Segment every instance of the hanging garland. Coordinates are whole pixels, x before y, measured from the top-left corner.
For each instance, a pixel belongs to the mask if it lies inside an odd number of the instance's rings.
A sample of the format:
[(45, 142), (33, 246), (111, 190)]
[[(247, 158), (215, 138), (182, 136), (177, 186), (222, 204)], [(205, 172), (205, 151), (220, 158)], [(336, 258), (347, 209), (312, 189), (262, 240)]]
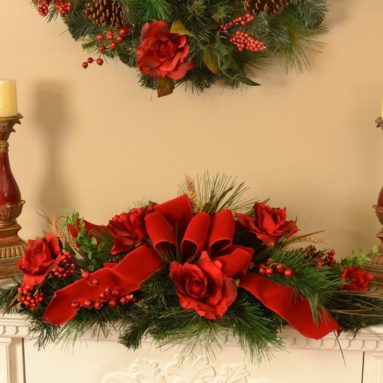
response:
[(51, 20), (57, 15), (61, 15), (71, 34), (75, 40), (81, 40), (84, 48), (92, 55), (82, 64), (84, 68), (95, 62), (102, 66), (105, 58), (118, 58), (124, 63), (139, 70), (139, 81), (142, 86), (157, 90), (158, 96), (163, 96), (172, 93), (175, 86), (184, 83), (192, 85), (193, 89), (200, 91), (219, 81), (233, 88), (243, 85), (260, 85), (252, 80), (254, 70), (266, 65), (270, 58), (282, 58), (287, 67), (304, 68), (308, 63), (306, 51), (311, 48), (318, 49), (318, 44), (312, 37), (325, 31), (323, 23), (327, 8), (327, 0), (132, 0), (33, 0), (39, 14)]
[(318, 250), (314, 246), (298, 247), (298, 243), (307, 240), (309, 236), (299, 235), (296, 221), (286, 219), (286, 210), (269, 206), (266, 202), (243, 201), (244, 184), (236, 185), (232, 178), (221, 176), (212, 177), (204, 176), (196, 183), (189, 178), (181, 189), (182, 195), (164, 203), (149, 203), (114, 216), (106, 226), (99, 226), (80, 219), (77, 213), (67, 218), (63, 229), (56, 220), (43, 238), (28, 241), (25, 252), (18, 265), (22, 273), (19, 283), (0, 292), (0, 308), (7, 311), (15, 307), (30, 320), (30, 331), (37, 337), (40, 347), (66, 337), (76, 339), (89, 330), (106, 333), (113, 328), (119, 332), (121, 344), (136, 349), (145, 335), (149, 335), (161, 345), (184, 341), (190, 351), (197, 345), (203, 344), (208, 348), (220, 343), (221, 334), (237, 336), (243, 349), (252, 356), (262, 356), (272, 348), (281, 345), (280, 328), (287, 324), (306, 337), (318, 340), (332, 331), (357, 333), (362, 327), (383, 323), (383, 298), (374, 286), (373, 275), (366, 271), (363, 265), (370, 260), (365, 254), (349, 257), (337, 263), (334, 250)]

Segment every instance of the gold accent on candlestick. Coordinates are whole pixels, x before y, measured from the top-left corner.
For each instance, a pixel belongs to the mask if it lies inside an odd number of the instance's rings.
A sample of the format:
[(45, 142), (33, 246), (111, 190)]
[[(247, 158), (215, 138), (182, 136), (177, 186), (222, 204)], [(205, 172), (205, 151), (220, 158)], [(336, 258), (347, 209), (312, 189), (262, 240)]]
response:
[(382, 117), (378, 117), (375, 122), (376, 122), (377, 128), (381, 128), (383, 131), (383, 119)]
[[(23, 252), (26, 243), (18, 236), (21, 226), (17, 223), (17, 219), (21, 213), (25, 201), (20, 200), (13, 203), (8, 202), (1, 206), (0, 207), (0, 278), (6, 278), (15, 274), (18, 270), (16, 265)], [(12, 132), (15, 132), (14, 127), (16, 124), (20, 124), (20, 120), (24, 117), (20, 114), (9, 117), (0, 117), (0, 153), (8, 153), (9, 149), (9, 145), (8, 140)], [(16, 182), (13, 178), (10, 168), (9, 167), (10, 176), (14, 183), (12, 187), (17, 189), (18, 194), (19, 192)], [(8, 181), (3, 179), (3, 183)]]

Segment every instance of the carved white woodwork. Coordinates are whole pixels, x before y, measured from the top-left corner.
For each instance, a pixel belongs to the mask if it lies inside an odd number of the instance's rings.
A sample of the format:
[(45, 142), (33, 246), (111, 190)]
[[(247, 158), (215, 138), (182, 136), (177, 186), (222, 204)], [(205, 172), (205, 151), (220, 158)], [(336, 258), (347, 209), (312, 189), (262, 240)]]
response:
[[(170, 362), (162, 365), (158, 362), (142, 358), (138, 358), (126, 371), (115, 372), (108, 374), (102, 379), (101, 383), (196, 383), (261, 383), (261, 380), (249, 380), (250, 374), (244, 364), (229, 364), (225, 365), (218, 370), (212, 363), (201, 357), (199, 357), (187, 363), (183, 362), (180, 354), (176, 354)], [(264, 379), (262, 383), (268, 383)]]
[[(60, 346), (49, 346), (46, 350), (38, 352), (33, 341), (29, 339), (27, 322), (19, 315), (6, 315), (0, 318), (0, 383), (24, 383), (23, 373), (27, 376), (26, 383), (58, 383), (71, 381), (75, 383), (252, 383), (323, 383), (360, 383), (363, 373), (363, 383), (383, 383), (383, 327), (362, 331), (355, 339), (349, 338), (342, 334), (337, 340), (335, 335), (330, 335), (319, 341), (306, 339), (288, 327), (282, 333), (285, 343), (285, 350), (276, 352), (272, 360), (261, 365), (254, 364), (245, 359), (235, 339), (228, 339), (216, 360), (208, 360), (202, 355), (180, 364), (179, 350), (158, 350), (150, 339), (144, 340), (141, 348), (137, 351), (127, 350), (122, 346), (117, 344), (117, 334), (95, 341), (91, 334), (86, 335), (82, 341), (71, 348), (63, 350)], [(340, 343), (346, 359), (345, 367), (339, 348)]]

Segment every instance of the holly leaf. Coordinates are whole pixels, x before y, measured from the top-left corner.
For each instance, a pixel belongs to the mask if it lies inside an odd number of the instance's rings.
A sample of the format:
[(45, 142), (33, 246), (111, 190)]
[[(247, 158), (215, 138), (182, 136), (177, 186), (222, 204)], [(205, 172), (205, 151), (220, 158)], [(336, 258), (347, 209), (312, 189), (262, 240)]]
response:
[(175, 20), (172, 24), (170, 29), (171, 33), (177, 33), (182, 35), (186, 35), (190, 37), (194, 37), (195, 36), (194, 33), (187, 29), (183, 23), (179, 20)]
[(158, 82), (157, 91), (158, 97), (161, 97), (166, 96), (172, 94), (173, 91), (175, 86), (174, 81), (171, 79), (163, 77), (164, 78), (160, 78)]
[(219, 69), (217, 56), (216, 51), (211, 47), (207, 47), (203, 52), (203, 62), (208, 69), (214, 74), (217, 75), (220, 73), (220, 69)]

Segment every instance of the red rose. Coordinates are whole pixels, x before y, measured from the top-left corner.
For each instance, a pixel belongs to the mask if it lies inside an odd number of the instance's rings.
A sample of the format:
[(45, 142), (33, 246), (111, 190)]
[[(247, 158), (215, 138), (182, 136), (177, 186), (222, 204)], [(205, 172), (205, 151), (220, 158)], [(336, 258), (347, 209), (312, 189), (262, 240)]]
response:
[(294, 220), (286, 221), (286, 208), (273, 208), (263, 203), (255, 203), (253, 207), (254, 213), (254, 217), (247, 215), (238, 213), (237, 216), (238, 221), (259, 239), (267, 246), (273, 246), (282, 236), (289, 237), (299, 231)]
[(188, 263), (180, 264), (174, 261), (170, 265), (170, 277), (174, 284), (182, 308), (195, 310), (199, 315), (209, 319), (214, 319), (221, 318), (227, 310), (230, 305), (235, 301), (237, 294), (237, 288), (235, 282), (232, 278), (227, 278), (221, 270), (222, 266), (220, 261), (211, 259), (206, 251), (203, 251), (197, 263), (195, 264)]
[(369, 283), (375, 278), (372, 274), (361, 268), (353, 266), (348, 267), (342, 272), (341, 277), (342, 280), (345, 281), (345, 285), (341, 287), (347, 290), (351, 290), (364, 291), (368, 290)]
[(114, 216), (109, 223), (108, 228), (114, 240), (114, 244), (111, 253), (115, 254), (130, 250), (145, 238), (146, 234), (144, 219), (147, 214), (152, 211), (152, 207), (146, 207), (144, 208), (135, 208), (126, 213)]
[(42, 282), (45, 278), (53, 266), (57, 258), (61, 253), (61, 246), (58, 237), (51, 233), (47, 233), (45, 238), (33, 240), (29, 240), (24, 251), (23, 257), (19, 260), (18, 265), (19, 269), (23, 272), (23, 284), (27, 284), (33, 286)]
[(167, 24), (163, 21), (153, 21), (155, 22), (145, 23), (141, 31), (141, 42), (137, 49), (137, 65), (141, 72), (155, 79), (166, 77), (175, 80), (179, 80), (183, 78), (189, 70), (194, 69), (194, 65), (186, 60), (189, 52), (189, 46), (186, 36), (176, 33), (171, 33)]

